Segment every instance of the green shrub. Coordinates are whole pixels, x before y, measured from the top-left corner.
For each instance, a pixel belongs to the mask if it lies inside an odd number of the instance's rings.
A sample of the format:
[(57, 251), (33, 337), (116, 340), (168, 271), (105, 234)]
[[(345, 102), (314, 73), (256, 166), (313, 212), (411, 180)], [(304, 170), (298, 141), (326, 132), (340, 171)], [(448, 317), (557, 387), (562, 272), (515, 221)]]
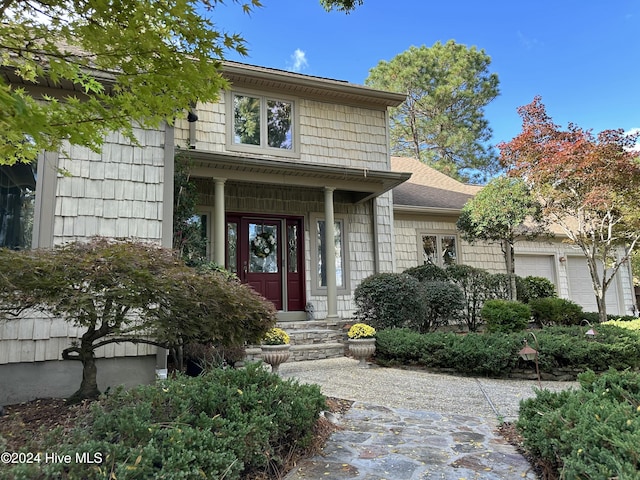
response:
[[(592, 324), (600, 323), (599, 314), (598, 312), (582, 312), (582, 319), (586, 320)], [(638, 319), (638, 317), (633, 315), (622, 315), (608, 314), (607, 319), (608, 321), (613, 320), (632, 321)]]
[[(501, 333), (468, 334), (464, 335), (437, 332), (422, 334), (405, 329), (389, 329), (377, 332), (376, 360), (381, 364), (394, 365), (418, 365), (428, 367), (453, 369), (460, 373), (493, 376), (503, 376), (516, 367), (519, 361), (518, 353), (525, 338), (531, 340), (525, 332), (507, 334)], [(617, 369), (640, 368), (640, 332), (602, 325), (598, 329), (596, 340), (585, 338), (586, 327), (549, 327), (535, 332), (537, 341), (530, 344), (539, 351), (539, 366), (542, 373), (551, 372), (559, 368), (583, 370), (606, 371), (610, 366)]]
[(516, 277), (517, 293), (517, 300), (528, 304), (531, 300), (540, 298), (555, 297), (556, 295), (555, 285), (548, 279), (544, 277), (530, 276), (525, 277)]
[(506, 333), (517, 332), (526, 329), (531, 315), (530, 309), (527, 305), (517, 301), (501, 300), (487, 300), (484, 305), (481, 311), (481, 315), (487, 326), (487, 331), (491, 333), (501, 332)]
[(640, 376), (637, 372), (611, 370), (601, 375), (588, 372), (579, 375), (581, 390), (555, 393), (546, 390), (538, 391), (536, 397), (521, 402), (517, 427), (523, 436), (525, 448), (535, 456), (543, 460), (549, 467), (562, 472), (562, 478), (571, 479), (591, 478), (596, 479), (637, 479), (640, 468), (640, 457), (637, 452), (640, 441)]
[(509, 275), (505, 274), (490, 274), (487, 278), (487, 297), (491, 299), (497, 299), (510, 300), (510, 280)]
[(416, 324), (417, 330), (423, 333), (433, 331), (440, 326), (448, 324), (451, 321), (457, 322), (465, 305), (465, 299), (459, 287), (447, 281), (425, 281), (421, 283), (420, 298), (424, 303), (424, 314), (422, 318), (416, 319)]
[(463, 311), (463, 319), (466, 324), (469, 331), (476, 331), (481, 320), (480, 315), (480, 311), (488, 294), (487, 282), (490, 275), (487, 271), (466, 265), (459, 265), (455, 264), (447, 267), (446, 272), (451, 281), (461, 289), (465, 299), (465, 307)]
[(444, 281), (449, 280), (446, 271), (442, 268), (436, 265), (430, 264), (426, 264), (407, 269), (403, 273), (410, 275), (418, 280), (422, 282), (427, 281)]
[(64, 438), (69, 440), (59, 445), (60, 437), (52, 438), (49, 450), (75, 456), (75, 452), (102, 452), (103, 463), (93, 469), (84, 464), (32, 466), (16, 473), (15, 478), (81, 478), (85, 479), (114, 478), (122, 479), (171, 478), (191, 479), (212, 478), (238, 479), (249, 474), (262, 477), (260, 472), (274, 472), (281, 468), (285, 459), (292, 451), (306, 448), (312, 438), (313, 427), (325, 403), (318, 386), (285, 381), (254, 364), (242, 370), (213, 370), (198, 377), (179, 376), (154, 385), (144, 386), (127, 391), (119, 390), (92, 406), (86, 419)]
[(366, 277), (357, 287), (354, 293), (356, 307), (355, 316), (358, 321), (372, 326), (376, 329), (407, 326), (416, 320), (424, 318), (424, 306), (420, 296), (420, 282), (415, 278), (407, 274), (381, 273)]
[(530, 300), (529, 304), (532, 316), (536, 323), (541, 326), (552, 325), (579, 325), (583, 318), (583, 311), (581, 306), (569, 300), (555, 297), (550, 297), (546, 298), (538, 298)]
[(517, 352), (521, 347), (519, 339), (514, 336), (478, 334), (471, 333), (466, 335), (460, 336), (451, 345), (452, 350), (450, 364), (458, 372), (471, 375), (498, 377), (507, 375), (515, 366), (518, 360)]

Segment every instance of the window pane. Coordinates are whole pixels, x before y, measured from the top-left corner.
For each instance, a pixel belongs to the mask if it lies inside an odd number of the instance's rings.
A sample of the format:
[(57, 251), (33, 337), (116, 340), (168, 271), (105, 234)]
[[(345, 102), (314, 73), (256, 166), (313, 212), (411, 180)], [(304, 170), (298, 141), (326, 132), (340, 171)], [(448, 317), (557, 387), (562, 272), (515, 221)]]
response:
[(249, 273), (278, 273), (277, 244), (277, 227), (274, 225), (268, 225), (249, 223), (249, 250), (250, 254), (249, 263)]
[(6, 247), (14, 249), (23, 249), (31, 247), (32, 239), (35, 199), (36, 178), (36, 162), (32, 164), (18, 163), (12, 166), (0, 166), (0, 247)]
[(287, 230), (287, 252), (288, 268), (288, 272), (293, 273), (298, 273), (298, 246), (297, 241), (298, 233), (298, 229), (297, 225), (288, 225)]
[(436, 250), (437, 240), (436, 236), (426, 235), (422, 235), (423, 257), (423, 264), (437, 264), (437, 255)]
[(260, 145), (260, 98), (238, 95), (234, 95), (234, 143), (253, 145)]
[[(325, 220), (317, 220), (317, 229), (318, 235), (317, 239), (318, 251), (318, 287), (326, 287), (326, 254), (324, 238), (325, 238)], [(335, 227), (334, 244), (336, 259), (336, 286), (341, 288), (344, 284), (343, 257), (342, 232), (341, 234), (342, 221), (335, 221)]]
[(292, 138), (291, 117), (292, 105), (290, 102), (267, 100), (268, 145), (271, 147), (286, 149), (292, 149)]
[(455, 236), (442, 236), (441, 242), (443, 265), (444, 266), (452, 265), (457, 263), (457, 256), (456, 241)]
[(233, 222), (227, 222), (227, 263), (226, 267), (228, 271), (237, 274), (237, 235), (238, 231), (237, 227), (237, 223)]

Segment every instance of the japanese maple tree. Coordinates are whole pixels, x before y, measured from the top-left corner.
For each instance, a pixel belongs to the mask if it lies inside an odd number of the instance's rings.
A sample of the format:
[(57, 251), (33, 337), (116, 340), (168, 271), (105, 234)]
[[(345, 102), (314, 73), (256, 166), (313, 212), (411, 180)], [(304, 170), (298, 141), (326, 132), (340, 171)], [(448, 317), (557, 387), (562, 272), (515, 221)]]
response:
[(596, 135), (571, 123), (564, 129), (553, 123), (540, 98), (536, 97), (533, 102), (517, 109), (522, 121), (522, 132), (509, 142), (500, 144), (501, 162), (510, 175), (524, 179), (542, 206), (543, 214), (566, 234), (568, 241), (583, 253), (586, 258), (601, 322), (606, 320), (606, 292), (619, 268), (627, 262), (640, 241), (640, 206), (638, 200), (640, 189), (640, 154), (636, 148), (637, 134), (627, 134), (622, 130), (605, 130)]

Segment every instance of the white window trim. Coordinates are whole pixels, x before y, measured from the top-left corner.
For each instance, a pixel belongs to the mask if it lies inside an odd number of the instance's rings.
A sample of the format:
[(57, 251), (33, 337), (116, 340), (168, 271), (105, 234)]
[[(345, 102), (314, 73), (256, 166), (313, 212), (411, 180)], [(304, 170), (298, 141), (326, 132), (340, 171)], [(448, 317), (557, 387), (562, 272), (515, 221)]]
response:
[[(309, 239), (311, 264), (311, 295), (327, 296), (327, 287), (318, 287), (318, 281), (319, 274), (318, 269), (318, 250), (317, 237), (318, 233), (316, 229), (318, 220), (325, 220), (324, 214), (316, 213), (310, 214), (309, 231), (308, 235)], [(348, 228), (347, 215), (335, 214), (334, 221), (342, 223), (342, 252), (343, 286), (338, 286), (336, 290), (338, 294), (350, 294), (350, 281)]]
[(452, 230), (422, 230), (417, 232), (417, 237), (416, 239), (418, 248), (417, 251), (417, 265), (424, 265), (424, 257), (423, 242), (422, 238), (424, 235), (435, 236), (437, 237), (436, 244), (437, 250), (436, 252), (438, 260), (436, 265), (442, 268), (446, 268), (446, 266), (442, 260), (441, 243), (441, 237), (446, 236), (450, 236), (455, 238), (456, 248), (456, 264), (458, 265), (463, 264), (463, 259), (460, 239), (458, 233)]
[[(292, 97), (279, 95), (273, 95), (251, 90), (235, 89), (228, 92), (225, 97), (226, 109), (226, 149), (230, 151), (243, 153), (266, 154), (272, 156), (291, 158), (300, 158), (299, 124), (298, 103), (297, 99)], [(260, 115), (261, 133), (260, 137), (262, 142), (266, 138), (267, 120), (266, 122), (267, 114), (265, 106), (267, 100), (284, 101), (292, 103), (292, 135), (293, 149), (284, 149), (260, 145), (261, 146), (235, 143), (233, 100), (235, 95), (245, 95), (260, 98), (261, 104)]]

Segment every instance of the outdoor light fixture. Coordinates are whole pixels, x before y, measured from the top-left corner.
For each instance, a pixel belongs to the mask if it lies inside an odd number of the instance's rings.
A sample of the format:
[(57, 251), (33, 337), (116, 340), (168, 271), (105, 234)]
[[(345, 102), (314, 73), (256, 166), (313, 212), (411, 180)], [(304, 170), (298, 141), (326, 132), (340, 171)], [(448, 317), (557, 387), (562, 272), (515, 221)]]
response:
[(536, 359), (538, 355), (538, 351), (529, 346), (527, 341), (525, 338), (525, 346), (519, 352), (520, 357), (524, 360), (527, 361), (531, 361)]
[(597, 334), (598, 334), (596, 330), (593, 328), (588, 320), (584, 319), (583, 321), (582, 319), (581, 325), (587, 324), (591, 328), (585, 332), (585, 336), (589, 339), (594, 339)]
[[(519, 356), (526, 361), (535, 361), (536, 372), (539, 388), (542, 389), (538, 361), (538, 350), (534, 349), (528, 345), (526, 337), (524, 341), (525, 345), (519, 352)], [(539, 346), (537, 338), (533, 332), (528, 332), (534, 339), (537, 347), (539, 350)]]
[(196, 122), (198, 120), (198, 116), (194, 112), (190, 110), (188, 113), (187, 117), (187, 121), (190, 123)]

